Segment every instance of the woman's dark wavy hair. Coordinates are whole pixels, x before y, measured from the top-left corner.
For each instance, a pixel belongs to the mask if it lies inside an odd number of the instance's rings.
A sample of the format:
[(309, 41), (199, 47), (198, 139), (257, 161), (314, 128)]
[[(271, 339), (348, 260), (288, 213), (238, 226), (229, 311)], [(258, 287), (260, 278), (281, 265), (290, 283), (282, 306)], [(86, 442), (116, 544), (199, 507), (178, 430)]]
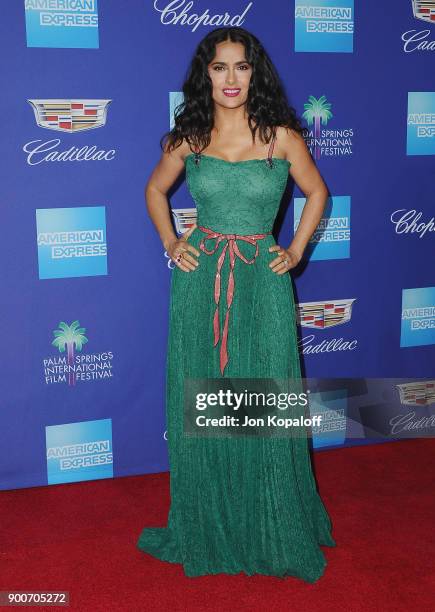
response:
[(251, 33), (240, 27), (224, 27), (213, 30), (204, 37), (197, 47), (182, 88), (184, 101), (175, 108), (173, 129), (162, 136), (160, 146), (168, 152), (178, 147), (185, 139), (194, 150), (201, 151), (209, 145), (211, 140), (211, 131), (214, 125), (214, 102), (212, 98), (212, 82), (208, 74), (208, 65), (216, 55), (216, 44), (227, 40), (242, 43), (245, 49), (245, 57), (252, 67), (252, 71), (247, 100), (248, 124), (255, 143), (255, 134), (258, 128), (262, 142), (269, 143), (271, 138), (275, 133), (277, 126), (286, 126), (300, 133), (305, 131), (293, 107), (289, 105), (285, 91), (273, 63), (259, 40)]

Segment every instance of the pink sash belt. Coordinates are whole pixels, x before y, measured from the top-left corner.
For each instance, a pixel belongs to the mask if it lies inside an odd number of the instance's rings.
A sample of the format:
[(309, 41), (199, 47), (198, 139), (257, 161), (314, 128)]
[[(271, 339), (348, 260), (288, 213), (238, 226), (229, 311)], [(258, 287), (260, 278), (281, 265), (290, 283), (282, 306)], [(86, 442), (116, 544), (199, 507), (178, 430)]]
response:
[[(227, 342), (228, 340), (228, 334), (229, 314), (235, 289), (235, 285), (233, 272), (236, 256), (247, 264), (253, 264), (258, 254), (258, 244), (256, 240), (264, 238), (272, 232), (260, 234), (247, 235), (233, 234), (223, 234), (202, 226), (197, 227), (206, 234), (199, 243), (199, 248), (206, 254), (211, 255), (215, 253), (221, 241), (227, 241), (218, 259), (214, 287), (214, 298), (216, 305), (213, 322), (214, 338), (214, 347), (218, 343), (220, 336), (219, 309), (221, 269), (227, 252), (229, 252), (230, 264), (229, 277), (227, 289), (227, 307), (220, 350), (220, 368), (222, 375), (228, 362)], [(256, 249), (254, 255), (251, 259), (247, 259), (240, 251), (236, 240), (240, 240), (255, 245)], [(212, 250), (208, 250), (205, 245), (205, 241), (211, 239), (217, 240)]]

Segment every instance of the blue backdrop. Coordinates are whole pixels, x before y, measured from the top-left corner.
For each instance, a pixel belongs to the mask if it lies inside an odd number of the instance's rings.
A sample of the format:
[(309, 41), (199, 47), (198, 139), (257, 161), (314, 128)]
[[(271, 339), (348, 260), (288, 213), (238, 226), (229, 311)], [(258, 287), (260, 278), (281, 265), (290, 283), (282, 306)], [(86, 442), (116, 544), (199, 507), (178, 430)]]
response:
[[(1, 197), (2, 329), (1, 489), (6, 489), (168, 470), (165, 424), (164, 390), (170, 280), (172, 265), (147, 214), (143, 188), (160, 155), (159, 138), (170, 127), (186, 71), (197, 43), (213, 27), (232, 24), (246, 27), (262, 40), (285, 84), (290, 101), (311, 131), (307, 143), (332, 195), (299, 272), (293, 273), (304, 375), (316, 379), (352, 379), (324, 386), (319, 398), (331, 401), (324, 429), (314, 433), (314, 448), (371, 442), (370, 428), (383, 429), (388, 440), (391, 415), (433, 416), (435, 337), (434, 215), (435, 95), (435, 2), (404, 1), (391, 6), (371, 0), (301, 0), (266, 2), (200, 0), (172, 2), (165, 0), (16, 0), (4, 3), (0, 22), (3, 65)], [(280, 220), (279, 242), (286, 247), (294, 234), (305, 198), (289, 178)], [(195, 218), (195, 207), (182, 179), (169, 194), (177, 232), (184, 231)], [(381, 391), (370, 379), (383, 379)]]

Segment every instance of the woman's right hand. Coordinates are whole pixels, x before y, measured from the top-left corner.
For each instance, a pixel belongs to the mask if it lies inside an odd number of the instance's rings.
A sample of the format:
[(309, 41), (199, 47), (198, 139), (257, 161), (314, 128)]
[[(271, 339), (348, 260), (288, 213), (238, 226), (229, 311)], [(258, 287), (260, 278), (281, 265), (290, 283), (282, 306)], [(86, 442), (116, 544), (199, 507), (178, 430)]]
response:
[[(173, 239), (166, 249), (169, 256), (180, 269), (186, 272), (188, 272), (196, 269), (199, 263), (190, 253), (199, 256), (200, 252), (194, 247), (187, 242), (187, 240), (197, 226), (196, 222), (183, 234), (179, 238)], [(177, 256), (181, 255), (181, 259), (177, 260)]]

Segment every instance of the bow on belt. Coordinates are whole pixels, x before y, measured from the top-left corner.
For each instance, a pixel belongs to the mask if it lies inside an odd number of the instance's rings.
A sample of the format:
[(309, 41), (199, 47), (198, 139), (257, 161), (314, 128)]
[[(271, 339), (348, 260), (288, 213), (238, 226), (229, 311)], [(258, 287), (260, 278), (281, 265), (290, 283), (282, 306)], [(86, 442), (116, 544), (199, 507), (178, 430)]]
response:
[[(233, 271), (235, 263), (236, 256), (247, 264), (253, 264), (258, 254), (258, 245), (256, 240), (264, 238), (272, 232), (260, 234), (245, 235), (233, 234), (223, 234), (202, 226), (197, 227), (206, 234), (199, 243), (199, 248), (206, 254), (211, 255), (215, 253), (221, 241), (225, 240), (226, 243), (217, 261), (217, 268), (215, 278), (214, 293), (214, 297), (216, 305), (213, 322), (214, 336), (214, 347), (218, 343), (220, 336), (219, 311), (220, 288), (221, 270), (227, 251), (229, 251), (230, 264), (229, 277), (227, 289), (227, 307), (220, 351), (220, 368), (222, 375), (228, 361), (227, 345), (229, 314), (234, 294), (235, 286)], [(249, 260), (241, 253), (237, 244), (236, 240), (240, 240), (255, 245), (256, 249), (253, 257)], [(217, 239), (212, 250), (208, 250), (205, 245), (205, 241), (211, 239)]]

